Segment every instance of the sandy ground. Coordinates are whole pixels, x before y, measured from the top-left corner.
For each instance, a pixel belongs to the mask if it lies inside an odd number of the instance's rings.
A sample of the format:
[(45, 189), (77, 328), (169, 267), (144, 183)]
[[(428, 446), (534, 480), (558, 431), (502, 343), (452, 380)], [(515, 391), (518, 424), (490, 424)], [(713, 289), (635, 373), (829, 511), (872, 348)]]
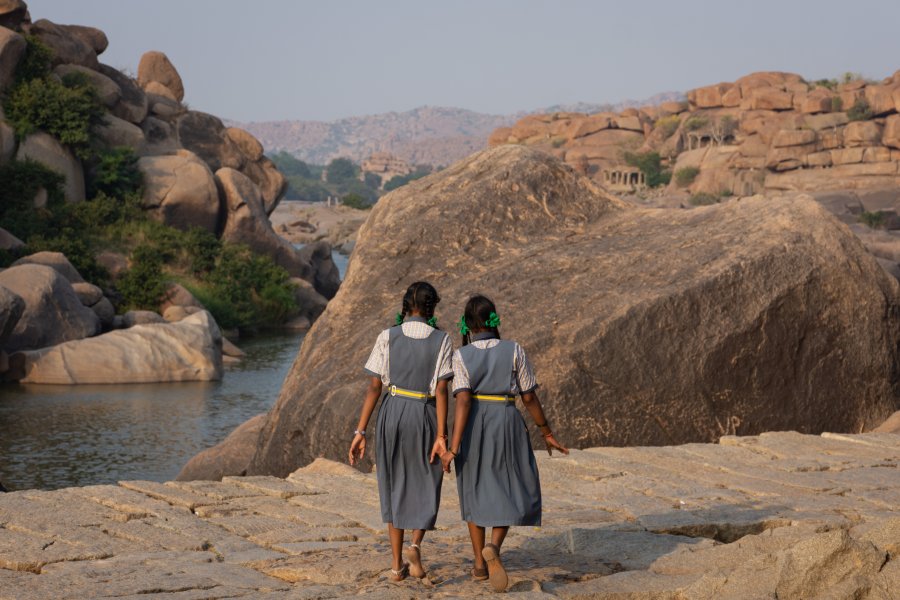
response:
[(356, 238), (356, 233), (371, 212), (342, 206), (328, 206), (324, 204), (298, 201), (282, 201), (270, 217), (274, 230), (282, 237), (293, 243), (309, 243), (320, 240), (328, 241), (339, 250), (349, 252)]

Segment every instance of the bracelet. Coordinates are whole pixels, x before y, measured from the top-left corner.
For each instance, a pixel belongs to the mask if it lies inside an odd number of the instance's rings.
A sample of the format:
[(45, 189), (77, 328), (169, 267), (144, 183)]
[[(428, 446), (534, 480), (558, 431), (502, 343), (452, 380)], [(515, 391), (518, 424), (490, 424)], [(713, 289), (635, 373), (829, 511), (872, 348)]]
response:
[(366, 433), (365, 430), (359, 431), (361, 430), (354, 430), (354, 435), (360, 435), (364, 437), (365, 437)]
[(543, 437), (546, 438), (553, 437), (553, 433), (552, 431), (546, 434), (543, 434)]
[(548, 425), (548, 423), (545, 419), (544, 423), (540, 424), (536, 423), (534, 424), (539, 428), (547, 427)]

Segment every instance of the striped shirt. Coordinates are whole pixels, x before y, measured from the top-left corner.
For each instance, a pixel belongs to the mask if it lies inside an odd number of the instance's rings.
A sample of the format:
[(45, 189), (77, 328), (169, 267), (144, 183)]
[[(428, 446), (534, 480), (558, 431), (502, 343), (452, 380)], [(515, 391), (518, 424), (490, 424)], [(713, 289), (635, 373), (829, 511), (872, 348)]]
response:
[[(515, 341), (515, 348), (513, 366), (510, 382), (510, 395), (516, 395), (532, 391), (538, 387), (532, 367), (523, 348)], [(453, 355), (452, 363), (453, 373), (453, 395), (464, 390), (472, 391), (468, 371), (460, 355), (460, 351), (456, 350)], [(476, 348), (483, 349), (494, 347), (501, 341), (497, 339), (488, 339), (471, 342)]]
[[(383, 385), (390, 386), (390, 354), (389, 350), (390, 330), (386, 329), (380, 333), (364, 369), (366, 373), (372, 376), (381, 378)], [(454, 375), (451, 364), (452, 346), (449, 336), (445, 335), (440, 350), (437, 363), (430, 383), (429, 394), (434, 396), (438, 379), (450, 379)], [(423, 339), (428, 337), (435, 329), (421, 321), (406, 321), (401, 326), (403, 334), (414, 339)]]

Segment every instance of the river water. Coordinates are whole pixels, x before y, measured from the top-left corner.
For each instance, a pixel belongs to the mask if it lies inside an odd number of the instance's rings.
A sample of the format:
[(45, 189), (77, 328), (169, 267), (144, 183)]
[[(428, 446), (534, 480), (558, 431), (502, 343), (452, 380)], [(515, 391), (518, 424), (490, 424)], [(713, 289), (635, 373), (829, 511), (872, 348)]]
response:
[[(107, 483), (130, 479), (171, 480), (193, 455), (223, 440), (236, 426), (273, 406), (303, 338), (302, 334), (267, 333), (239, 340), (238, 345), (248, 354), (239, 364), (227, 367), (223, 381), (217, 382), (81, 386), (0, 385), (0, 481), (9, 490), (35, 488), (46, 489)], [(336, 253), (333, 257), (343, 278), (348, 258)]]

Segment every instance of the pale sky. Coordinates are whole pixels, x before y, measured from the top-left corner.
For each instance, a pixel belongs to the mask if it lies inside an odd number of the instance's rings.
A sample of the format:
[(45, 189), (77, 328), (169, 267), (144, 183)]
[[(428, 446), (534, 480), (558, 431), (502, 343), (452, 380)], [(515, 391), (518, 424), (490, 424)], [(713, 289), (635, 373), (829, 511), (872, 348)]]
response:
[(580, 101), (598, 103), (645, 98), (662, 91), (679, 91), (736, 78), (758, 70), (794, 71), (812, 80), (854, 71), (880, 79), (900, 68), (900, 3), (896, 0), (744, 0), (618, 1), (560, 0), (28, 0), (32, 18), (100, 27), (109, 35), (110, 47), (100, 61), (135, 71), (142, 52), (153, 49), (166, 52), (184, 78), (187, 102), (195, 109), (238, 120), (314, 119), (321, 120), (409, 109), (424, 105), (457, 107), (498, 114)]

